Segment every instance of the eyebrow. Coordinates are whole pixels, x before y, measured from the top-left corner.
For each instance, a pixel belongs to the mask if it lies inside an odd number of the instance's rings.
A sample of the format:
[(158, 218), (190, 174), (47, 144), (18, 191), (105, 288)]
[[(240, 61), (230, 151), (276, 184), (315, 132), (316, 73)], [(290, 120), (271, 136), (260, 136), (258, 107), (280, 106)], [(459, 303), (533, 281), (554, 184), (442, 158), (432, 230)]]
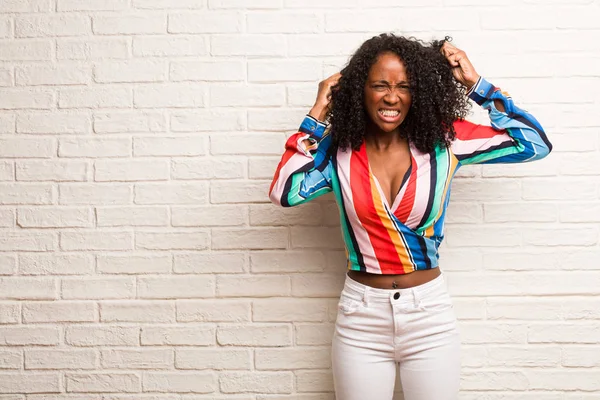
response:
[[(374, 83), (384, 83), (388, 85), (391, 84), (388, 81), (384, 80), (378, 80), (371, 82)], [(401, 81), (397, 84), (409, 84), (409, 82), (407, 81)]]

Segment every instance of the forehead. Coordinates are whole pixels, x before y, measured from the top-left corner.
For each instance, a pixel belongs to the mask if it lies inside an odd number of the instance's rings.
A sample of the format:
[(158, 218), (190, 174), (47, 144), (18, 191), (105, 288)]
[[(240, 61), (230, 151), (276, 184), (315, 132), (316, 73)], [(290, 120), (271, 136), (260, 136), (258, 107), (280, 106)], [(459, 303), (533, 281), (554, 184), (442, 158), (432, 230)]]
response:
[(368, 78), (370, 80), (407, 80), (406, 68), (401, 58), (395, 54), (390, 52), (386, 52), (379, 55), (375, 63), (370, 67)]

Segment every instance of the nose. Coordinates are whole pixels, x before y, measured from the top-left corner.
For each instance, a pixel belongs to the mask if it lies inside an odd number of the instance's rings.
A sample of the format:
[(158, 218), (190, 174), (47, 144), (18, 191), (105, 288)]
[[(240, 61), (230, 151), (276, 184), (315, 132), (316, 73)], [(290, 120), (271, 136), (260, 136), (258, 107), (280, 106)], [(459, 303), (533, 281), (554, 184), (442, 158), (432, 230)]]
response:
[(383, 99), (386, 103), (390, 104), (394, 104), (398, 102), (400, 97), (396, 92), (395, 90), (392, 90), (387, 92)]

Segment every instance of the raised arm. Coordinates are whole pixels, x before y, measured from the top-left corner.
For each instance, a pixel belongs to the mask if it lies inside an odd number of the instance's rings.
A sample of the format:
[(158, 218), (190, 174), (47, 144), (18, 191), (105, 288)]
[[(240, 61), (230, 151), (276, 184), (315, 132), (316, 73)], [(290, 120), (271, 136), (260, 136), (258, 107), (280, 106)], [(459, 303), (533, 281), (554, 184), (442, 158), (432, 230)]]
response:
[(468, 93), (469, 97), (488, 111), (492, 127), (474, 124), (464, 120), (455, 122), (456, 139), (452, 144), (452, 151), (462, 165), (481, 163), (506, 163), (527, 162), (541, 159), (550, 153), (552, 146), (539, 122), (530, 114), (516, 106), (511, 97), (481, 77)]

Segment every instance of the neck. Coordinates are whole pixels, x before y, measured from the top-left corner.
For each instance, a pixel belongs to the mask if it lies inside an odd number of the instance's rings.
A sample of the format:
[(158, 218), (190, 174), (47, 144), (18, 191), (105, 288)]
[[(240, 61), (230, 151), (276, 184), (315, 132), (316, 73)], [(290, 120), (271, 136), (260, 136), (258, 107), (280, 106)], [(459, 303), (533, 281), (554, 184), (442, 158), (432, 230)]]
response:
[(375, 150), (380, 151), (386, 150), (398, 144), (406, 142), (406, 138), (402, 137), (399, 127), (395, 130), (390, 132), (386, 132), (382, 130), (373, 123), (369, 123), (366, 130), (365, 139), (366, 142), (369, 143), (370, 147)]

